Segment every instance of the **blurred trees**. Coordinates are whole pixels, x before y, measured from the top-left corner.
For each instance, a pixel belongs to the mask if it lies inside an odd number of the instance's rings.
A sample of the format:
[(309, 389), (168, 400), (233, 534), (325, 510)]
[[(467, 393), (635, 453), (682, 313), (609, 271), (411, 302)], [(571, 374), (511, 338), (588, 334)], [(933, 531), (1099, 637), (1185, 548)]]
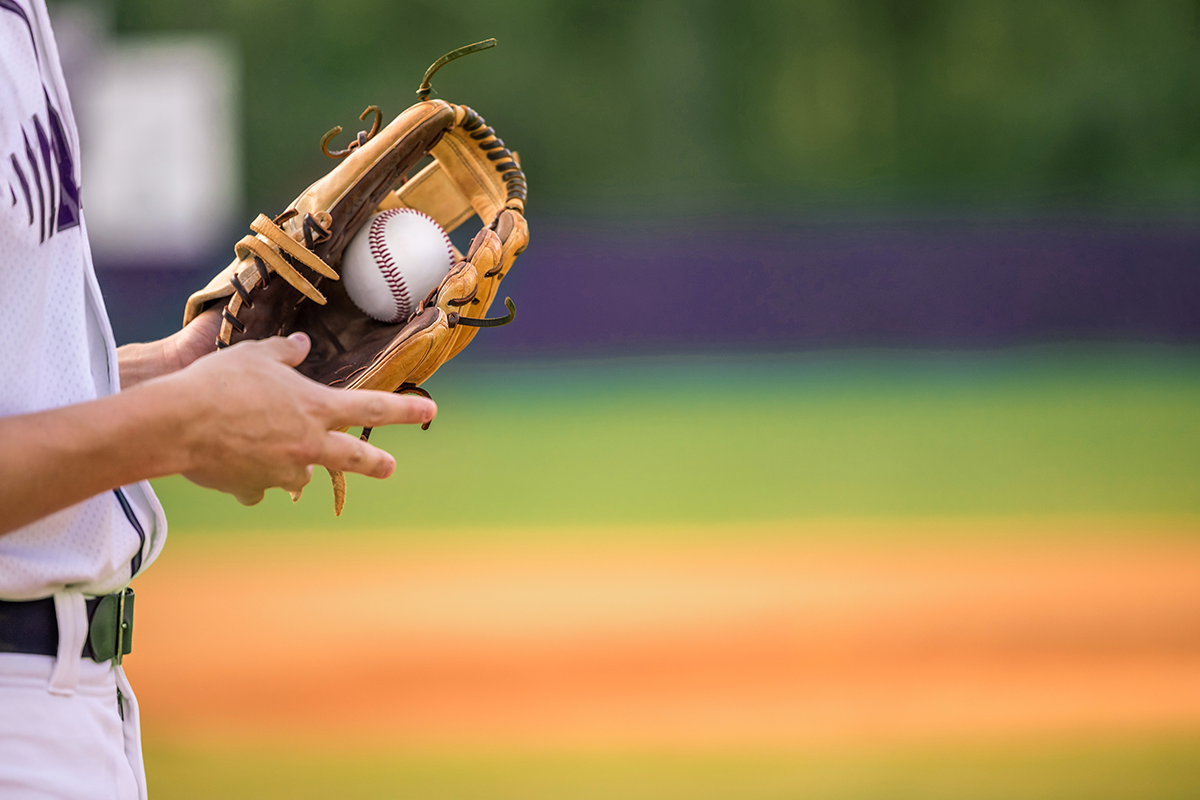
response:
[(276, 210), (327, 167), (316, 145), (335, 123), (356, 131), (358, 112), (378, 103), (389, 117), (408, 105), (425, 68), (444, 51), (494, 35), (501, 46), (448, 67), (435, 79), (435, 95), (476, 108), (520, 151), (533, 188), (533, 207), (583, 209), (638, 205), (706, 207), (775, 199), (994, 204), (1083, 201), (1160, 208), (1200, 200), (1200, 5), (1194, 0), (1057, 0), (1050, 2), (983, 0), (689, 0), (517, 0), (510, 2), (407, 0), (112, 0), (117, 34), (196, 29), (224, 31), (239, 44), (243, 55), (247, 194), (252, 210)]

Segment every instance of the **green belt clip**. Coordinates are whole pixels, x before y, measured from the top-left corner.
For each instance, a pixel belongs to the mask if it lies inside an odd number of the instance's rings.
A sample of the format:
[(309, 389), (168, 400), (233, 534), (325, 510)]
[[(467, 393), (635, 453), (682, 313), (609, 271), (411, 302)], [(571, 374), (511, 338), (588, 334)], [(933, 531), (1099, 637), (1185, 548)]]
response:
[(123, 655), (130, 653), (132, 648), (132, 631), (134, 604), (134, 591), (127, 587), (122, 591), (101, 597), (89, 624), (89, 641), (92, 651), (92, 659), (100, 664), (113, 659), (117, 665), (121, 664)]

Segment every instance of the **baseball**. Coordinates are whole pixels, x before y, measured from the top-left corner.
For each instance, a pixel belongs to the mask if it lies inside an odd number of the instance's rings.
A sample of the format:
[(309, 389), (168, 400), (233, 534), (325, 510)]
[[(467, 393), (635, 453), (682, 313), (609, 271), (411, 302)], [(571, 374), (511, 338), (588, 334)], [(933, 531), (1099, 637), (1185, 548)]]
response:
[(428, 215), (412, 209), (390, 209), (372, 216), (350, 242), (343, 256), (341, 279), (350, 298), (361, 311), (375, 319), (389, 324), (404, 321), (421, 300), (440, 284), (454, 262), (453, 248), (446, 231)]

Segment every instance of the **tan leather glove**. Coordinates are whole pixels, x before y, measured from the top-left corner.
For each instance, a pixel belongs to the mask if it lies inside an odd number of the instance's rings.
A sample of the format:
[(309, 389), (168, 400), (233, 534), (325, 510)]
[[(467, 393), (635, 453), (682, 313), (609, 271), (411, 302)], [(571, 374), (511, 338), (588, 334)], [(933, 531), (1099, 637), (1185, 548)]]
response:
[[(236, 243), (234, 261), (186, 303), (184, 324), (215, 303), (225, 304), (217, 346), (303, 331), (312, 339), (312, 350), (298, 371), (316, 381), (343, 388), (425, 393), (419, 385), (470, 342), (478, 328), (506, 324), (516, 315), (512, 301), (506, 298), (507, 316), (485, 319), (500, 283), (530, 239), (524, 215), (527, 185), (517, 157), (473, 109), (428, 98), (430, 79), (441, 66), (460, 56), (495, 45), (492, 39), (448, 53), (432, 65), (418, 90), (419, 101), (380, 130), (381, 113), (370, 106), (359, 119), (374, 113), (374, 125), (342, 151), (329, 152), (328, 143), (342, 128), (332, 129), (321, 142), (322, 151), (341, 163), (307, 189), (274, 220), (260, 214), (250, 227), (253, 233)], [(449, 232), (477, 215), (483, 226), (464, 255), (454, 250), (456, 262), (444, 280), (402, 324), (387, 324), (368, 317), (353, 304), (337, 278), (344, 252), (352, 237), (373, 213), (392, 208), (412, 208), (429, 215)], [(336, 514), (340, 514), (345, 500), (344, 474), (332, 471)], [(408, 174), (426, 154), (434, 160), (409, 179)]]

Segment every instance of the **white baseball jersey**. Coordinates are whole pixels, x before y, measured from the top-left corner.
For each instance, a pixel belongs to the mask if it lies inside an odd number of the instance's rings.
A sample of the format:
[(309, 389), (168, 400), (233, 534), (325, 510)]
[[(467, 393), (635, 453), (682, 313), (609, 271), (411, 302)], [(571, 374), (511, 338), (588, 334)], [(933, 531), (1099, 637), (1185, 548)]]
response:
[[(79, 140), (44, 0), (0, 0), (0, 385), (0, 416), (19, 415), (92, 400), (120, 391), (115, 345), (93, 267), (82, 210)], [(19, 600), (47, 597), (65, 588), (94, 596), (116, 591), (157, 556), (167, 535), (162, 509), (146, 481), (97, 496), (0, 537), (0, 599)]]

